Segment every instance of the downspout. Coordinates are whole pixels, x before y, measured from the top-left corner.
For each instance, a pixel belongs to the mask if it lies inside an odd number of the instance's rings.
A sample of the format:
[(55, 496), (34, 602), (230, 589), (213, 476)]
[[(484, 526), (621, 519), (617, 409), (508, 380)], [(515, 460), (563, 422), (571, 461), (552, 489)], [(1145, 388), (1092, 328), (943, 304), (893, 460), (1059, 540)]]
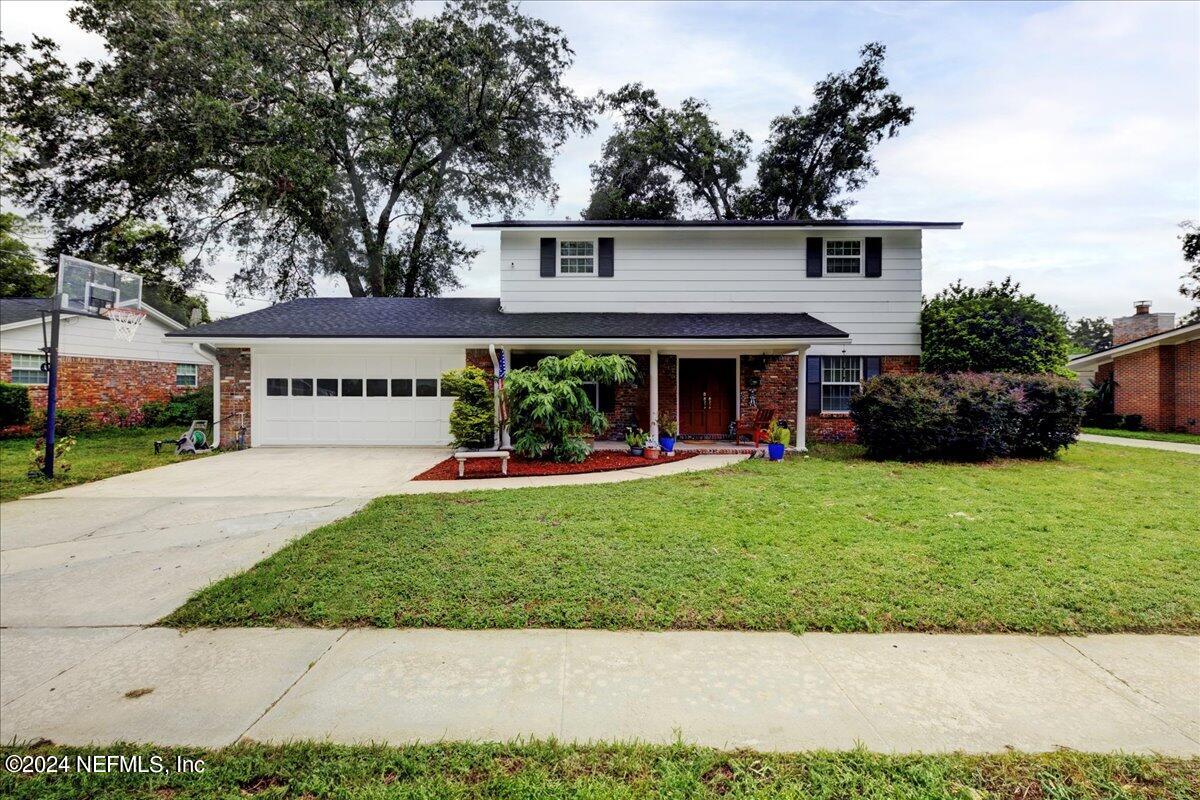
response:
[[(220, 394), (220, 365), (219, 358), (214, 356), (212, 360), (213, 380), (213, 421), (211, 433), (212, 439), (210, 447), (214, 449), (220, 446), (220, 421), (221, 417)], [(204, 351), (201, 343), (193, 343), (192, 348), (198, 354), (208, 359), (209, 357)]]

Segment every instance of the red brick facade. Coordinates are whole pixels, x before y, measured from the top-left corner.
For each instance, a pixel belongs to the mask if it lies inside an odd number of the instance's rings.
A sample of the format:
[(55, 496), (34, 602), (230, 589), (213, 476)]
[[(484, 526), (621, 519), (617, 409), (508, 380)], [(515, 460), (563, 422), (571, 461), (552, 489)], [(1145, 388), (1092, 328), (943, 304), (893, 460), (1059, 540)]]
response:
[(774, 408), (778, 419), (787, 421), (789, 427), (795, 430), (797, 421), (798, 385), (798, 368), (799, 360), (796, 356), (776, 355), (741, 355), (739, 366), (740, 377), (739, 396), (739, 407), (743, 418), (752, 418), (758, 408)]
[[(220, 370), (219, 396), (220, 400), (220, 417), (227, 420), (221, 427), (222, 444), (227, 446), (241, 424), (245, 425), (244, 445), (248, 447), (251, 443), (252, 418), (251, 413), (251, 351), (247, 348), (222, 348), (217, 351)], [(237, 416), (230, 416), (244, 412), (244, 421)]]
[[(58, 390), (58, 407), (64, 409), (91, 408), (114, 405), (135, 409), (147, 402), (165, 400), (176, 394), (191, 391), (192, 387), (176, 386), (176, 363), (70, 356), (60, 356), (59, 361)], [(45, 409), (47, 387), (42, 385), (28, 385), (29, 395), (33, 409)], [(9, 382), (12, 378), (12, 356), (8, 353), (0, 353), (0, 381)], [(211, 385), (213, 381), (212, 366), (199, 364), (197, 386)]]
[[(856, 442), (856, 432), (853, 421), (845, 414), (810, 414), (806, 417), (806, 427), (807, 439), (812, 442)], [(880, 371), (884, 374), (916, 374), (919, 370), (919, 356), (911, 355), (881, 356)]]
[(1142, 415), (1142, 424), (1149, 430), (1200, 433), (1200, 339), (1181, 344), (1152, 347), (1128, 354), (1116, 356), (1110, 364), (1103, 365), (1097, 372), (1096, 381), (1111, 375), (1115, 381), (1115, 412), (1122, 415), (1137, 414)]

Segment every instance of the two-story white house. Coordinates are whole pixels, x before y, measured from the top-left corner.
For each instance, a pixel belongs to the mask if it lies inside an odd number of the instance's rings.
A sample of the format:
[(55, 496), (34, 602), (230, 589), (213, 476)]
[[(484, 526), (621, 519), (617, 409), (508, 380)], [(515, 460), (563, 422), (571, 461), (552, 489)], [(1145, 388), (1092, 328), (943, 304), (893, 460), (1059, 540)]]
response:
[(639, 366), (635, 385), (590, 387), (596, 405), (609, 417), (615, 437), (632, 424), (651, 431), (662, 414), (678, 419), (681, 437), (723, 439), (733, 422), (766, 408), (810, 439), (848, 434), (847, 404), (861, 381), (880, 373), (915, 371), (919, 356), (923, 229), (959, 229), (962, 223), (865, 220), (809, 221), (508, 221), (481, 223), (473, 227), (500, 233), (500, 298), (316, 298), (296, 300), (170, 335), (218, 348), (220, 417), (242, 411), (252, 445), (356, 444), (363, 445), (443, 444), (449, 441), (448, 418), (453, 400), (442, 393), (439, 376), (470, 362), (492, 371), (492, 352), (501, 353), (517, 368), (546, 354), (581, 350), (630, 354)]

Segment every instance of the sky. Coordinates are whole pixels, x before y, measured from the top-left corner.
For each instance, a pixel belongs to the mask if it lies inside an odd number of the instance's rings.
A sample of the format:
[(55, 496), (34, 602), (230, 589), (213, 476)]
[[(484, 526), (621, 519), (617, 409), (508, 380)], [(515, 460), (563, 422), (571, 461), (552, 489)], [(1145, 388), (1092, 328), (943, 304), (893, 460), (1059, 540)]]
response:
[[(561, 27), (577, 55), (567, 81), (583, 95), (639, 80), (672, 105), (691, 95), (706, 100), (723, 129), (741, 128), (760, 146), (773, 117), (810, 102), (812, 85), (828, 73), (856, 66), (858, 49), (869, 40), (885, 43), (891, 88), (917, 109), (913, 123), (876, 150), (879, 175), (858, 193), (850, 217), (963, 221), (963, 230), (925, 232), (924, 289), (928, 295), (959, 279), (972, 286), (1012, 276), (1027, 290), (1074, 316), (1125, 316), (1139, 299), (1152, 300), (1154, 310), (1186, 313), (1190, 305), (1177, 291), (1185, 267), (1180, 253), (1179, 222), (1200, 217), (1200, 3), (667, 3), (594, 2), (524, 2), (523, 10)], [(103, 58), (103, 43), (70, 25), (65, 3), (0, 1), (0, 29), (8, 40), (27, 41), (35, 32), (60, 42), (64, 59)], [(558, 205), (531, 204), (519, 215), (529, 218), (578, 218), (589, 194), (589, 167), (613, 125), (604, 117), (593, 134), (569, 140), (555, 159)], [(458, 230), (461, 240), (483, 250), (455, 295), (499, 295), (499, 233)], [(236, 306), (219, 293), (208, 295), (215, 316), (261, 308), (262, 302)], [(225, 259), (213, 265), (211, 291), (220, 292), (237, 263)], [(329, 279), (320, 283), (320, 294), (345, 295), (345, 285)]]

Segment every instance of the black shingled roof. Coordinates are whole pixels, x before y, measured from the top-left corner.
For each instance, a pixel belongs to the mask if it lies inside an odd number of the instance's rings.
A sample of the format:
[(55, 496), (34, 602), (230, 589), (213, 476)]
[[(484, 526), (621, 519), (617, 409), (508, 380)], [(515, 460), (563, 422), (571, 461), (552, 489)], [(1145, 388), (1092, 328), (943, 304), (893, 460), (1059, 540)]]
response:
[(41, 310), (49, 310), (50, 298), (24, 297), (10, 297), (8, 298), (0, 298), (0, 324), (10, 324), (38, 318)]
[(255, 338), (276, 337), (299, 338), (562, 338), (633, 339), (652, 338), (722, 339), (753, 338), (776, 339), (846, 338), (847, 333), (803, 313), (664, 313), (502, 313), (498, 298), (309, 298), (296, 300), (167, 335), (194, 338)]
[(866, 219), (802, 220), (782, 219), (704, 220), (500, 220), (472, 224), (475, 229), (531, 228), (612, 228), (635, 227), (658, 228), (727, 227), (829, 228), (854, 228), (858, 227), (893, 228), (961, 229), (963, 223), (959, 221), (909, 221)]

